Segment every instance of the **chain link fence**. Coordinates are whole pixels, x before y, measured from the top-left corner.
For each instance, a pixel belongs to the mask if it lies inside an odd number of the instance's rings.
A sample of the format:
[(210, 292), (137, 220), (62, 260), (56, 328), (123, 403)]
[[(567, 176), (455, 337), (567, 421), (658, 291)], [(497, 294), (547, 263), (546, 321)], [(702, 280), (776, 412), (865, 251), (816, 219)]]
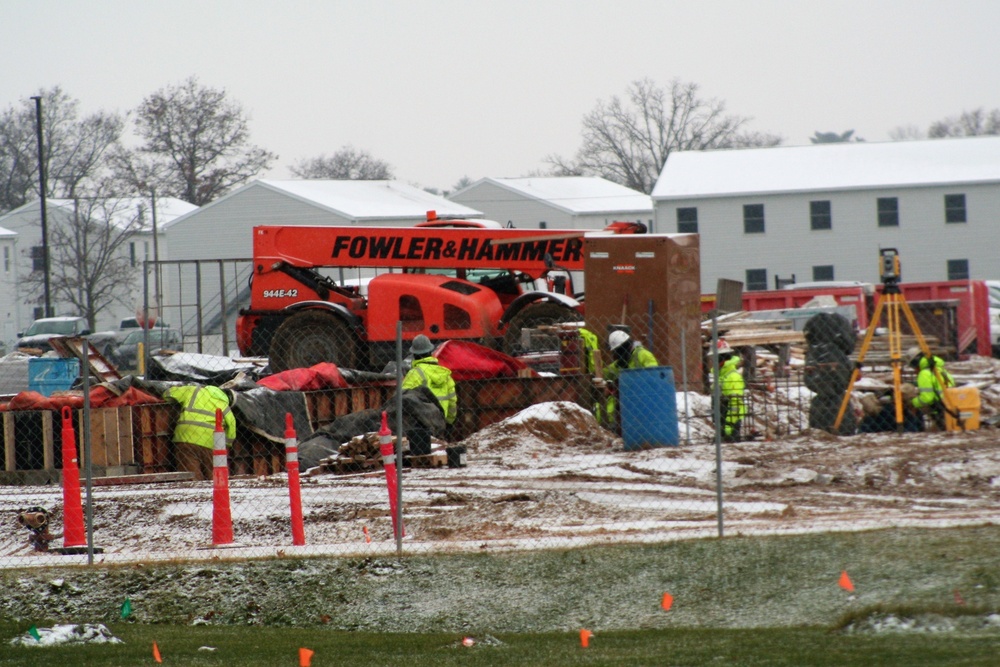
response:
[[(649, 313), (641, 327), (588, 319), (547, 308), (496, 340), (449, 338), (445, 326), (432, 343), (437, 366), (449, 369), (455, 387), (410, 372), (427, 366), (426, 357), (414, 364), (416, 319), (401, 317), (393, 334), (378, 342), (363, 340), (359, 327), (334, 324), (335, 313), (315, 311), (301, 336), (283, 336), (302, 348), (270, 353), (316, 363), (271, 374), (267, 356), (240, 357), (233, 333), (238, 310), (246, 305), (248, 265), (236, 260), (226, 263), (160, 263), (158, 282), (146, 286), (164, 329), (180, 332), (173, 342), (149, 328), (130, 368), (88, 358), (85, 388), (72, 372), (73, 359), (45, 357), (46, 378), (31, 377), (33, 391), (6, 397), (2, 417), (5, 456), (0, 499), (6, 529), (0, 536), (0, 566), (333, 554), (344, 555), (549, 548), (694, 537), (989, 520), (1000, 514), (996, 487), (956, 485), (911, 498), (907, 494), (922, 483), (911, 452), (898, 451), (880, 468), (871, 445), (904, 432), (938, 428), (908, 406), (901, 424), (895, 418), (894, 376), (917, 387), (916, 370), (874, 349), (860, 379), (854, 376), (860, 343), (851, 322), (836, 314), (815, 315), (798, 331), (790, 321), (752, 321), (720, 314), (692, 327), (677, 318)], [(993, 460), (990, 432), (960, 432), (965, 461)], [(206, 456), (193, 466), (182, 457), (184, 447), (200, 447)], [(983, 374), (982, 393), (993, 401), (997, 376)], [(68, 499), (74, 492), (83, 499), (79, 509)], [(346, 349), (352, 363), (336, 363)]]

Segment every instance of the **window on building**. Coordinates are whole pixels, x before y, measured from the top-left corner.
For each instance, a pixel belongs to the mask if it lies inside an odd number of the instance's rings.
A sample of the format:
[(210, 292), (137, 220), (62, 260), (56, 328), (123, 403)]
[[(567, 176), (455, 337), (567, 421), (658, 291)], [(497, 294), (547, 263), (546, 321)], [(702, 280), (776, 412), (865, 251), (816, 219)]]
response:
[(945, 219), (946, 223), (963, 223), (967, 222), (965, 194), (949, 194), (944, 196), (945, 214)]
[(10, 270), (10, 246), (4, 246), (3, 253), (4, 272), (9, 274)]
[(32, 246), (30, 252), (32, 263), (32, 271), (36, 271), (41, 272), (45, 271), (45, 252), (43, 246)]
[(743, 206), (744, 218), (744, 231), (746, 234), (757, 233), (765, 233), (764, 204), (749, 204)]
[(828, 230), (832, 229), (832, 215), (831, 202), (828, 200), (810, 201), (810, 221), (812, 230)]
[(818, 265), (812, 267), (812, 276), (813, 281), (834, 281), (834, 265)]
[(899, 227), (899, 221), (898, 198), (894, 197), (877, 198), (878, 227)]
[(767, 289), (767, 269), (747, 269), (745, 285), (747, 291), (758, 291)]
[(677, 233), (698, 233), (698, 211), (696, 207), (686, 207), (682, 208), (678, 208), (676, 212), (677, 216)]
[(954, 259), (952, 260), (947, 260), (947, 270), (948, 280), (968, 280), (970, 276), (969, 267), (969, 261), (966, 259)]
[(130, 262), (130, 266), (135, 267), (137, 262), (136, 250), (136, 246), (135, 242), (130, 242), (129, 246)]

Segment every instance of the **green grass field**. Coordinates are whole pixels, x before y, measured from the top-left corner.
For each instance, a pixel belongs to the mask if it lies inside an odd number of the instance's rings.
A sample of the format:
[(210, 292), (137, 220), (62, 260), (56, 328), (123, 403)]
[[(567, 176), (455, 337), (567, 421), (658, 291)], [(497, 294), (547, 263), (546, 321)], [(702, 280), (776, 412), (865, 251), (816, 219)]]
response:
[[(152, 647), (155, 641), (164, 665), (271, 667), (281, 665), (298, 665), (299, 647), (313, 650), (312, 665), (377, 665), (497, 667), (503, 665), (896, 665), (997, 665), (997, 635), (955, 637), (943, 634), (888, 634), (877, 636), (850, 636), (823, 628), (789, 628), (758, 630), (683, 629), (606, 632), (593, 637), (588, 648), (581, 647), (578, 633), (519, 634), (481, 637), (471, 648), (461, 645), (461, 635), (356, 633), (282, 628), (196, 628), (121, 624), (110, 628), (125, 644), (74, 647), (14, 648), (5, 644), (0, 650), (0, 665), (104, 667), (155, 664)], [(7, 623), (0, 625), (5, 638), (23, 632), (27, 629)]]
[[(462, 646), (460, 634), (387, 634), (280, 628), (143, 626), (124, 624), (109, 627), (125, 644), (75, 647), (11, 648), (5, 639), (26, 631), (26, 627), (3, 622), (0, 631), (5, 640), (0, 650), (0, 666), (49, 667), (60, 665), (87, 667), (113, 667), (154, 664), (152, 645), (155, 640), (164, 665), (235, 667), (297, 665), (300, 646), (314, 651), (312, 666), (345, 665), (356, 667), (374, 665), (420, 667), (500, 667), (508, 665), (773, 665), (777, 666), (828, 665), (997, 665), (997, 634), (978, 635), (924, 634), (848, 635), (824, 628), (792, 628), (753, 630), (679, 629), (606, 632), (593, 637), (588, 648), (581, 647), (578, 633), (518, 634), (480, 637), (480, 642), (471, 647)], [(198, 650), (204, 646), (214, 647), (214, 651)]]
[[(299, 647), (315, 651), (311, 665), (450, 665), (499, 667), (508, 665), (1000, 665), (1000, 527), (987, 525), (967, 528), (914, 529), (697, 540), (648, 545), (622, 545), (551, 551), (410, 556), (400, 559), (282, 559), (242, 562), (100, 567), (39, 568), (0, 571), (0, 666), (50, 667), (154, 665), (152, 643), (156, 642), (165, 665), (298, 665)], [(10, 639), (56, 623), (105, 623), (125, 644), (13, 648)], [(842, 571), (849, 571), (856, 590), (849, 591), (837, 583)], [(589, 648), (580, 647), (580, 628), (595, 632)], [(122, 622), (120, 605), (127, 595), (133, 612)], [(670, 610), (661, 609), (664, 591), (675, 599)], [(478, 641), (471, 647), (461, 646), (464, 631)]]

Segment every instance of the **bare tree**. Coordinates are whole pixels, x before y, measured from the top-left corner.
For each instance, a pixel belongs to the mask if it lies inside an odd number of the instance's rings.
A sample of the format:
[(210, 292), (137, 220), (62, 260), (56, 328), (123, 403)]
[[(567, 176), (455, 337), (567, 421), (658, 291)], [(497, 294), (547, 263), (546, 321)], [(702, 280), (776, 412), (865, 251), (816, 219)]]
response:
[(200, 206), (247, 182), (259, 173), (268, 169), (278, 156), (250, 143), (248, 120), (240, 104), (228, 100), (225, 90), (202, 86), (194, 76), (178, 86), (168, 86), (146, 97), (135, 112), (136, 132), (145, 143), (139, 148), (139, 155), (147, 158), (151, 166), (141, 171), (157, 175), (157, 182), (152, 184), (162, 196), (174, 196)]
[(646, 193), (651, 191), (670, 153), (676, 150), (707, 150), (711, 149), (778, 145), (782, 139), (774, 135), (744, 132), (744, 127), (749, 118), (726, 114), (724, 102), (700, 97), (697, 84), (673, 80), (668, 88), (662, 88), (648, 78), (630, 83), (624, 100), (614, 95), (609, 102), (601, 101), (583, 120), (583, 144), (573, 161), (551, 155), (545, 159), (553, 168), (553, 173), (564, 175), (596, 175)]
[(809, 138), (812, 144), (844, 143), (859, 142), (864, 142), (864, 138), (854, 137), (854, 129), (842, 133), (834, 132), (822, 132), (818, 131), (814, 132), (814, 136)]
[(297, 178), (308, 179), (355, 180), (386, 180), (394, 178), (392, 167), (386, 162), (375, 158), (366, 151), (356, 149), (351, 146), (346, 146), (329, 156), (323, 155), (309, 159), (301, 160), (289, 169)]
[(1000, 135), (1000, 108), (989, 111), (980, 108), (970, 111), (963, 111), (959, 116), (946, 118), (933, 123), (928, 130), (928, 137), (933, 138), (991, 135)]
[(913, 124), (909, 125), (898, 126), (889, 131), (889, 136), (892, 141), (898, 141), (919, 140), (927, 138), (925, 133)]
[[(106, 157), (119, 144), (125, 121), (119, 114), (102, 111), (80, 118), (78, 101), (70, 98), (59, 86), (37, 93), (42, 98), (43, 154), (47, 170), (46, 179), (48, 197), (71, 198), (103, 178), (107, 170)], [(11, 106), (0, 115), (0, 211), (10, 210), (39, 197), (38, 158), (35, 102), (26, 98), (18, 107)]]
[[(78, 313), (87, 318), (90, 328), (94, 330), (98, 315), (115, 303), (127, 305), (137, 281), (136, 259), (130, 252), (129, 244), (140, 230), (148, 227), (148, 220), (138, 199), (97, 196), (75, 199), (73, 211), (60, 215), (50, 227), (50, 288), (54, 300), (71, 304)], [(39, 270), (28, 275), (24, 281), (33, 297), (40, 297), (44, 278)]]

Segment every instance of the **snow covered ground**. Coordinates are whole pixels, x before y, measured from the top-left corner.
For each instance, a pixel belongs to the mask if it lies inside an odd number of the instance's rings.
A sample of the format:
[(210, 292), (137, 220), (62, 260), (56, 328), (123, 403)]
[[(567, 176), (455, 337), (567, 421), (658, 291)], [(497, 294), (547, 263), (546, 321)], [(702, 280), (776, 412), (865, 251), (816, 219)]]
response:
[[(404, 552), (563, 547), (597, 543), (650, 542), (719, 534), (719, 499), (725, 534), (763, 534), (854, 530), (892, 526), (939, 526), (1000, 522), (1000, 432), (993, 426), (966, 433), (880, 433), (840, 437), (806, 429), (794, 437), (768, 438), (774, 423), (807, 423), (807, 417), (794, 413), (796, 400), (786, 396), (761, 414), (761, 439), (722, 446), (721, 493), (716, 490), (716, 450), (709, 421), (702, 416), (681, 427), (681, 446), (624, 452), (621, 440), (598, 426), (589, 412), (572, 403), (542, 403), (467, 438), (467, 468), (406, 469), (403, 476)], [(213, 493), (210, 481), (94, 487), (94, 543), (104, 551), (94, 557), (99, 563), (308, 554), (388, 554), (396, 551), (383, 472), (361, 474), (304, 476), (302, 486), (306, 546), (292, 547), (286, 475), (233, 478), (230, 489), (235, 544), (212, 547)], [(34, 552), (28, 543), (28, 531), (12, 520), (0, 537), (0, 567), (86, 562), (86, 556)], [(62, 491), (57, 487), (6, 487), (0, 487), (0, 505), (10, 517), (16, 509), (37, 505), (53, 510), (53, 533), (61, 530)], [(976, 359), (970, 373), (993, 379), (982, 388), (984, 418), (1000, 412), (1000, 361)], [(709, 403), (704, 395), (679, 393), (677, 403), (679, 414), (707, 415)]]

